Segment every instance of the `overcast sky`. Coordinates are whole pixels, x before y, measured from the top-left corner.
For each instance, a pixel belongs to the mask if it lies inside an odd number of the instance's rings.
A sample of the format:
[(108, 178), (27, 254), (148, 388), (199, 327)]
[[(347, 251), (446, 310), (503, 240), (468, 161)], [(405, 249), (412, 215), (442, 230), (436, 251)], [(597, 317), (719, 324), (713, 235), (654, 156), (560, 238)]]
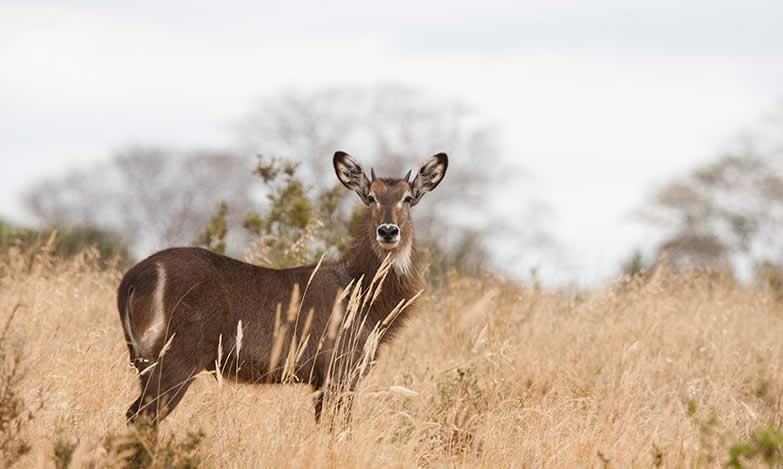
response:
[(650, 248), (661, 236), (631, 222), (631, 213), (657, 185), (713, 157), (783, 104), (783, 1), (683, 1), (399, 2), (381, 4), (374, 2), (202, 2), (2, 1), (0, 6), (0, 215), (25, 220), (18, 193), (32, 180), (104, 158), (127, 143), (154, 143), (190, 146), (231, 144), (237, 139), (231, 125), (260, 97), (331, 86), (400, 83), (442, 96), (458, 98), (478, 109), (503, 132), (503, 154), (526, 168), (530, 177), (522, 183), (553, 207), (555, 235), (564, 243), (567, 263), (561, 277), (589, 284), (615, 273), (619, 262), (637, 245)]

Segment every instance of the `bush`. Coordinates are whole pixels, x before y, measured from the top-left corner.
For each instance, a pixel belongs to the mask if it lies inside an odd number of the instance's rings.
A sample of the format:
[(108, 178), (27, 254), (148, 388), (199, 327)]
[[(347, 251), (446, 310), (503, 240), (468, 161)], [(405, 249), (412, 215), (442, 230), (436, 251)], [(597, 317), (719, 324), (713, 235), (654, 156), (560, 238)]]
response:
[(769, 467), (779, 467), (783, 466), (783, 430), (778, 428), (766, 427), (755, 432), (748, 441), (737, 443), (730, 448), (729, 460), (728, 465), (736, 469), (741, 469), (743, 467), (743, 460), (750, 462), (757, 460), (764, 463)]
[(87, 226), (58, 229), (54, 228), (39, 230), (15, 227), (5, 222), (0, 221), (0, 252), (6, 252), (12, 247), (16, 247), (24, 253), (31, 255), (39, 251), (40, 247), (47, 246), (50, 254), (56, 257), (71, 258), (81, 253), (86, 249), (92, 247), (98, 250), (100, 259), (99, 264), (101, 268), (116, 267), (122, 269), (129, 267), (134, 262), (127, 245), (118, 234), (95, 227)]
[(206, 434), (201, 430), (194, 432), (188, 432), (184, 441), (177, 441), (174, 436), (169, 437), (164, 443), (160, 442), (155, 427), (147, 422), (140, 420), (123, 434), (119, 435), (109, 435), (104, 442), (104, 448), (107, 452), (107, 460), (98, 465), (103, 466), (133, 468), (193, 469), (200, 466), (201, 460), (197, 452)]
[[(256, 240), (245, 257), (248, 261), (275, 268), (283, 268), (316, 262), (322, 255), (327, 254), (336, 257), (347, 249), (352, 235), (359, 229), (366, 214), (366, 207), (354, 203), (350, 193), (338, 183), (328, 189), (319, 191), (304, 184), (298, 173), (300, 165), (277, 158), (269, 158), (259, 155), (255, 174), (261, 178), (268, 191), (267, 196), (269, 204), (265, 213), (251, 212), (244, 217), (243, 226)], [(488, 253), (482, 245), (480, 233), (464, 232), (457, 242), (447, 247), (434, 240), (420, 240), (418, 247), (423, 276), (427, 282), (437, 285), (446, 278), (446, 274), (451, 271), (466, 274), (476, 274), (487, 261)], [(218, 210), (196, 240), (195, 244), (225, 255), (226, 246), (228, 205), (224, 201), (219, 204)]]
[[(305, 185), (297, 173), (300, 164), (286, 162), (278, 158), (269, 158), (259, 155), (255, 174), (261, 178), (267, 190), (268, 208), (264, 213), (250, 212), (244, 218), (243, 227), (257, 239), (246, 255), (249, 261), (266, 266), (281, 268), (316, 262), (325, 252), (336, 256), (347, 247), (351, 229), (361, 217), (361, 209), (349, 213), (340, 207), (349, 194), (337, 185), (327, 190), (317, 191)], [(226, 248), (228, 203), (221, 202), (217, 212), (199, 236), (195, 244), (222, 254)]]

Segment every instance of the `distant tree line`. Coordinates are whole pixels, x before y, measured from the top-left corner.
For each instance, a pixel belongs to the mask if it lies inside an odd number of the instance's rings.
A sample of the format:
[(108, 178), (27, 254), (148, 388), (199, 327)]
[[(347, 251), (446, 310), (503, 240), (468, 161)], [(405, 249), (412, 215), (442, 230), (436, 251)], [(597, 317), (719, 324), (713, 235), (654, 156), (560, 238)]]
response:
[(98, 265), (106, 267), (110, 265), (125, 268), (133, 264), (133, 259), (129, 247), (118, 234), (92, 226), (53, 227), (37, 229), (15, 226), (5, 220), (0, 220), (0, 253), (5, 254), (14, 247), (19, 254), (30, 259), (42, 249), (47, 248), (50, 254), (60, 257), (68, 258), (76, 255), (88, 248), (95, 248), (99, 254)]

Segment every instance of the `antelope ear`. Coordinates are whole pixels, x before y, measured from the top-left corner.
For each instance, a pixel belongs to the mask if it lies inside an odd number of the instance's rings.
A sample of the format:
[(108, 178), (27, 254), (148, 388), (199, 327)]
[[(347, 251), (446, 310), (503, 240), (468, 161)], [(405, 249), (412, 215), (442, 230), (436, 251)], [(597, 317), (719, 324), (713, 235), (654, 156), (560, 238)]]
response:
[(448, 159), (446, 153), (439, 153), (432, 157), (422, 165), (411, 185), (413, 193), (411, 206), (415, 205), (420, 201), (424, 194), (435, 189), (445, 176), (448, 164)]
[(346, 153), (342, 151), (338, 151), (334, 154), (333, 161), (336, 174), (341, 183), (347, 188), (357, 193), (361, 199), (365, 204), (370, 205), (368, 200), (370, 188), (370, 182), (358, 162), (354, 160)]

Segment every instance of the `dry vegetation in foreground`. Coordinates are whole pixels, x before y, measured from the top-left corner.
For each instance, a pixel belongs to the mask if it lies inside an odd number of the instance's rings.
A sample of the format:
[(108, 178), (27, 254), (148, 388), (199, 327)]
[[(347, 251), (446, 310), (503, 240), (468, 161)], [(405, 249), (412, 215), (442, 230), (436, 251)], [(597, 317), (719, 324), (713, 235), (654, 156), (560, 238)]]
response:
[[(389, 348), (382, 349), (376, 367), (361, 385), (350, 433), (332, 433), (314, 424), (309, 391), (302, 386), (254, 386), (217, 383), (210, 375), (200, 376), (182, 403), (162, 425), (160, 439), (169, 459), (157, 459), (161, 465), (239, 467), (718, 467), (728, 463), (732, 453), (742, 464), (762, 464), (762, 457), (779, 458), (783, 386), (783, 306), (769, 290), (737, 285), (719, 274), (697, 273), (687, 276), (662, 278), (649, 285), (626, 280), (602, 291), (581, 296), (550, 293), (491, 278), (449, 278), (446, 287), (424, 293), (416, 314)], [(5, 424), (5, 407), (0, 407), (0, 420), (22, 467), (113, 466), (125, 454), (121, 443), (128, 436), (123, 414), (137, 393), (135, 372), (130, 367), (115, 306), (115, 290), (122, 272), (97, 270), (94, 255), (89, 251), (76, 258), (60, 262), (42, 254), (31, 264), (17, 252), (4, 255), (0, 268), (0, 326), (17, 310), (2, 343), (23, 345), (23, 366), (16, 371), (24, 420)], [(5, 429), (20, 423), (19, 431)]]

